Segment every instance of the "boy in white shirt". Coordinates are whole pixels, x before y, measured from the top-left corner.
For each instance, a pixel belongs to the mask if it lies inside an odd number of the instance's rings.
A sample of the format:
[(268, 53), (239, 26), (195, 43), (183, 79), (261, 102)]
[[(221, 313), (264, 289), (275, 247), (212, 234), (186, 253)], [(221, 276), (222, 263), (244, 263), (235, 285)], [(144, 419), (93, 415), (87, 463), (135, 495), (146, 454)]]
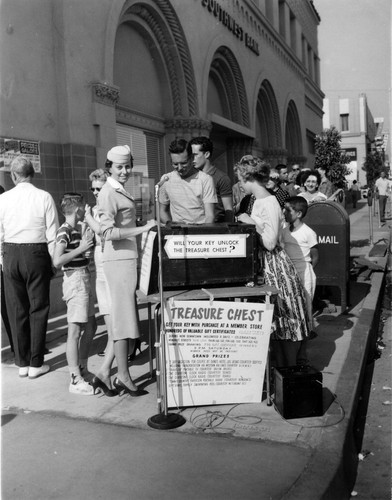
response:
[[(286, 200), (284, 208), (284, 215), (286, 223), (281, 234), (281, 244), (293, 263), (304, 287), (311, 329), (313, 328), (312, 315), (312, 303), (315, 291), (316, 283), (316, 276), (313, 269), (317, 264), (319, 259), (317, 234), (307, 225), (302, 220), (307, 212), (308, 206), (307, 202), (303, 197), (295, 196)], [(302, 345), (297, 357), (298, 364), (306, 360), (306, 342), (303, 341)]]

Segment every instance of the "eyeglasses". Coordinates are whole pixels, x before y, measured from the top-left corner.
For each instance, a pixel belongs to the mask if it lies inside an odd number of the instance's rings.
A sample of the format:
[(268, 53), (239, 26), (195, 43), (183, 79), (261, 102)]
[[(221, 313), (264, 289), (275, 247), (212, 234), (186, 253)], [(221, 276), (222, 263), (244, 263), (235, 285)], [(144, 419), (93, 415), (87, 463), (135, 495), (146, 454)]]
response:
[(240, 163), (248, 162), (256, 160), (254, 159), (256, 158), (252, 155), (246, 155), (242, 157), (239, 162)]
[(292, 171), (298, 171), (301, 169), (297, 168), (292, 168)]
[(269, 180), (274, 181), (278, 181), (279, 179), (279, 177), (269, 177)]
[(100, 192), (102, 188), (94, 187), (96, 188), (92, 187), (89, 189), (93, 192), (96, 191)]

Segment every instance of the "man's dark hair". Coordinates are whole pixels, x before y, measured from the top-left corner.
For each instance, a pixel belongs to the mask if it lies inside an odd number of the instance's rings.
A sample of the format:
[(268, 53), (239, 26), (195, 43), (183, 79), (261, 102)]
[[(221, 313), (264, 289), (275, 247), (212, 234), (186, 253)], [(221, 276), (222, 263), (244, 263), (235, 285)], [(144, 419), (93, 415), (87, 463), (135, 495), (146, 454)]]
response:
[(192, 155), (192, 151), (190, 142), (186, 141), (187, 140), (181, 138), (177, 138), (170, 143), (169, 148), (169, 153), (172, 154), (180, 154), (186, 151), (187, 151), (189, 157), (193, 156)]
[(203, 152), (210, 152), (211, 157), (212, 156), (213, 150), (213, 143), (209, 137), (205, 136), (199, 136), (191, 139), (190, 144), (193, 145), (200, 145), (200, 150)]
[(295, 211), (300, 211), (302, 214), (302, 219), (306, 214), (308, 209), (308, 205), (307, 201), (304, 197), (300, 196), (295, 196), (288, 198), (285, 202), (285, 204), (287, 204), (291, 206)]
[(286, 169), (288, 168), (287, 165), (283, 164), (279, 164), (274, 167), (276, 171), (277, 170), (280, 174), (280, 172), (282, 169)]

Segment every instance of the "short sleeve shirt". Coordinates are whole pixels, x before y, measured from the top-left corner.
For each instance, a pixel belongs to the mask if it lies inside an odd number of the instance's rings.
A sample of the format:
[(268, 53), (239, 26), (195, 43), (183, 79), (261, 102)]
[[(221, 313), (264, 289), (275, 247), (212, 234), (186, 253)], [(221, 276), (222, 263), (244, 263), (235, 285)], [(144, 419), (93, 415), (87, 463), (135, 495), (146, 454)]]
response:
[(286, 252), (295, 265), (301, 262), (311, 262), (310, 249), (318, 244), (317, 235), (314, 230), (305, 224), (302, 224), (302, 226), (296, 230), (291, 232), (288, 225), (283, 230), (281, 239)]
[(377, 188), (380, 196), (386, 196), (388, 193), (389, 186), (390, 184), (388, 179), (386, 178), (381, 178), (381, 177), (376, 180), (375, 185)]
[[(79, 247), (81, 239), (81, 235), (79, 230), (70, 226), (67, 222), (64, 222), (57, 231), (56, 240), (56, 244), (62, 243), (66, 244), (65, 253), (68, 253), (73, 250)], [(83, 254), (80, 254), (71, 261), (66, 264), (62, 267), (63, 270), (72, 269), (77, 269), (87, 267), (89, 262), (87, 258), (85, 258)]]
[(186, 179), (181, 178), (177, 172), (173, 171), (168, 174), (169, 180), (162, 185), (159, 194), (159, 202), (164, 205), (170, 205), (170, 211), (173, 222), (189, 224), (203, 224), (206, 222), (205, 209), (204, 207), (205, 203), (217, 203), (217, 197), (213, 177), (201, 171), (197, 171)]
[(225, 218), (225, 212), (224, 207), (222, 201), (222, 197), (228, 197), (232, 198), (232, 194), (233, 194), (231, 181), (228, 175), (223, 172), (215, 167), (214, 169), (210, 175), (211, 175), (214, 181), (217, 197), (218, 201), (215, 207), (215, 222), (224, 222)]

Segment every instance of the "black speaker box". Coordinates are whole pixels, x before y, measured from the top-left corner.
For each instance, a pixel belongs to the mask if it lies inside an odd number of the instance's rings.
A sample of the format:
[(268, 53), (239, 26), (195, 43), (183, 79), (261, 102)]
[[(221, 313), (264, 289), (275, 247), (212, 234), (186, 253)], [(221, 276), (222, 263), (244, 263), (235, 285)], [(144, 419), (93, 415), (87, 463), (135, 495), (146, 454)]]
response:
[(278, 368), (274, 369), (275, 394), (274, 399), (274, 404), (279, 413), (286, 419), (321, 416), (323, 412), (322, 385), (322, 374), (309, 366), (290, 366), (292, 367)]

